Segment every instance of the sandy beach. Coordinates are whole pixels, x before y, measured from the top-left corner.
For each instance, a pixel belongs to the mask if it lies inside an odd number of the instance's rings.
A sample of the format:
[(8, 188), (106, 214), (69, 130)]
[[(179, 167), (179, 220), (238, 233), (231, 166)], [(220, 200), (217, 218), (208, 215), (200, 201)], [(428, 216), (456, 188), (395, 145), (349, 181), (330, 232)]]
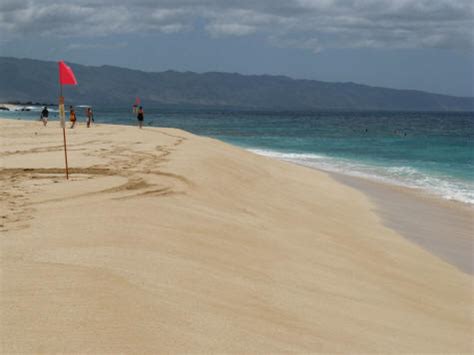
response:
[[(1, 234), (0, 239), (0, 328), (2, 353), (105, 353), (210, 352), (273, 353), (277, 352), (428, 353), (473, 353), (473, 308), (472, 247), (472, 209), (386, 189), (367, 182), (349, 181), (315, 170), (263, 157), (207, 137), (200, 137), (178, 129), (98, 125), (88, 129), (83, 125), (67, 132), (71, 180), (65, 181), (62, 134), (57, 122), (50, 122), (46, 128), (40, 122), (0, 119)], [(414, 222), (412, 215), (416, 206), (426, 211)], [(438, 217), (449, 209), (448, 223)]]

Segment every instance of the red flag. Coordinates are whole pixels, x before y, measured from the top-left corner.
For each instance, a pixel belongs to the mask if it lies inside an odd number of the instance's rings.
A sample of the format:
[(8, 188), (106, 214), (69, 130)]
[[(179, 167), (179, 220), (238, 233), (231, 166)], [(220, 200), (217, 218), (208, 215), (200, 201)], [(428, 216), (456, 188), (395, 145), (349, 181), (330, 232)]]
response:
[(135, 101), (135, 105), (139, 105), (140, 104), (140, 100), (138, 96), (137, 96)]
[(73, 72), (71, 68), (62, 61), (58, 61), (59, 67), (59, 81), (61, 85), (77, 85), (77, 81)]

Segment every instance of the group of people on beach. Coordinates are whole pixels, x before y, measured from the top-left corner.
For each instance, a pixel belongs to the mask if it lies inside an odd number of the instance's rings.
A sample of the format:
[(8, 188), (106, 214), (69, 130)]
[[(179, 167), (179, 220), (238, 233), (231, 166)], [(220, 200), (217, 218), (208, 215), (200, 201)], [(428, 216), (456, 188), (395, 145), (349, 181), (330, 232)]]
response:
[[(93, 112), (91, 107), (87, 107), (85, 112), (86, 118), (86, 125), (88, 129), (93, 121), (94, 123), (94, 117)], [(76, 124), (77, 120), (76, 112), (73, 106), (70, 106), (69, 117), (71, 124), (70, 129), (74, 128)], [(49, 109), (45, 106), (41, 112), (40, 119), (43, 123), (44, 126), (46, 126), (48, 121), (49, 113)]]
[[(93, 121), (94, 123), (94, 117), (93, 112), (91, 107), (87, 107), (86, 110), (86, 125), (88, 129)], [(74, 128), (77, 120), (76, 114), (75, 110), (73, 106), (70, 106), (70, 110), (69, 117), (71, 124), (70, 129)]]
[[(138, 106), (134, 105), (133, 112), (137, 114), (138, 125), (140, 129), (143, 127), (144, 117), (144, 111), (142, 106)], [(86, 115), (86, 125), (88, 129), (93, 121), (94, 123), (94, 115), (91, 107), (87, 107), (85, 115)], [(72, 129), (75, 127), (77, 119), (76, 112), (73, 106), (70, 106), (69, 117), (71, 124), (70, 128)], [(46, 105), (41, 112), (40, 119), (45, 127), (48, 123), (49, 111)]]

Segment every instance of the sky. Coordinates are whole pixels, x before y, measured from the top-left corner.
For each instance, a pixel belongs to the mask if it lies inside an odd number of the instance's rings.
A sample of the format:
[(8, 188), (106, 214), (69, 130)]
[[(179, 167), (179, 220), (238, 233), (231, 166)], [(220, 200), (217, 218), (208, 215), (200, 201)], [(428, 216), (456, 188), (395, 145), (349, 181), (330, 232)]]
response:
[(458, 96), (474, 96), (474, 1), (468, 0), (220, 0), (0, 0), (0, 55), (47, 60), (63, 60), (88, 65), (112, 65), (149, 71), (173, 70), (202, 72), (217, 71), (256, 74), (284, 75), (300, 79), (311, 79), (334, 82), (350, 82), (401, 89), (413, 89)]

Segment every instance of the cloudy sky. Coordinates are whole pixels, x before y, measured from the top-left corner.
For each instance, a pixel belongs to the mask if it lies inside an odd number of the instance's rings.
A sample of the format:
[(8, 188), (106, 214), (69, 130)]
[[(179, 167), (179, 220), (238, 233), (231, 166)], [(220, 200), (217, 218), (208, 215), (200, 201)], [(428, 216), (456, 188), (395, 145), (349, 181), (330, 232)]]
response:
[(61, 59), (88, 65), (108, 64), (151, 71), (175, 70), (239, 72), (245, 74), (281, 74), (296, 78), (315, 79), (327, 81), (350, 81), (378, 86), (423, 90), (454, 95), (473, 96), (474, 64), (474, 1), (468, 0), (180, 0), (0, 0), (0, 55), (51, 60)]

